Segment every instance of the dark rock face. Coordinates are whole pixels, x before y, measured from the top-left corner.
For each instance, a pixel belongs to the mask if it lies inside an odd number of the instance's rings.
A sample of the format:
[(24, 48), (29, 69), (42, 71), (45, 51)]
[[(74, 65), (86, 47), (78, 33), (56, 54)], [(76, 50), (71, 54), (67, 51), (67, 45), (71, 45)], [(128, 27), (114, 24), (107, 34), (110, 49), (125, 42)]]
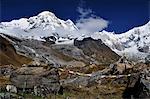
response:
[(148, 53), (149, 51), (149, 46), (143, 46), (145, 47), (140, 47), (137, 49), (141, 52)]
[(46, 40), (46, 44), (55, 44), (56, 40), (56, 37), (52, 36), (48, 36), (50, 37), (43, 37), (45, 38), (42, 38)]
[(148, 55), (145, 59), (145, 63), (150, 65), (150, 55)]
[(76, 40), (74, 41), (74, 45), (78, 47), (78, 48), (83, 50), (84, 54), (85, 54), (91, 57), (95, 58), (99, 61), (103, 63), (112, 63), (118, 60), (120, 56), (118, 55), (114, 52), (99, 39), (100, 40), (95, 40), (90, 37), (88, 38), (84, 38), (81, 42), (80, 40)]
[(135, 84), (131, 85), (130, 83), (128, 86), (125, 90), (123, 94), (123, 98), (128, 99), (126, 98), (130, 99), (128, 98), (133, 98), (138, 99), (136, 98), (142, 99), (140, 98), (145, 99), (150, 98), (150, 69), (148, 68), (146, 69), (144, 69), (140, 75), (137, 75), (137, 78), (139, 79), (134, 80)]

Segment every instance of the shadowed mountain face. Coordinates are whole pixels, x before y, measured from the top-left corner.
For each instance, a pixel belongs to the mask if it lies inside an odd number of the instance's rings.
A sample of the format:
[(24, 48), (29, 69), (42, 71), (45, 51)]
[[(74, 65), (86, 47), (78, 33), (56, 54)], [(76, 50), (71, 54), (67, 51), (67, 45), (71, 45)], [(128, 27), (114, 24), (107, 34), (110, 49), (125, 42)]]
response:
[(74, 45), (78, 47), (79, 49), (83, 50), (84, 54), (88, 55), (90, 57), (94, 58), (98, 61), (102, 62), (103, 63), (110, 63), (114, 62), (118, 60), (120, 56), (118, 55), (114, 52), (99, 39), (97, 40), (95, 40), (90, 37), (89, 38), (85, 38), (81, 41), (77, 40), (75, 40)]
[(16, 52), (16, 50), (10, 41), (9, 41), (5, 38), (1, 36), (0, 37), (0, 65), (8, 65), (12, 64), (10, 65), (21, 66), (23, 64), (28, 63), (32, 60), (31, 59), (24, 56), (20, 55)]

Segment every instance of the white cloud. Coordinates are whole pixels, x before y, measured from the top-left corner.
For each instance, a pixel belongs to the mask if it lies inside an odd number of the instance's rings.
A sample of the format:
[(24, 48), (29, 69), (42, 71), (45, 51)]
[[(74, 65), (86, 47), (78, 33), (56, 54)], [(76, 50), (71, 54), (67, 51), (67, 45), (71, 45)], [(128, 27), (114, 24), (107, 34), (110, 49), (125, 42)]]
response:
[(87, 35), (91, 34), (92, 33), (100, 31), (106, 28), (107, 28), (108, 24), (108, 21), (96, 16), (97, 15), (94, 15), (92, 10), (90, 9), (84, 9), (80, 7), (78, 7), (77, 11), (79, 12), (80, 16), (79, 15), (80, 19), (76, 21), (76, 25), (79, 29), (80, 33)]

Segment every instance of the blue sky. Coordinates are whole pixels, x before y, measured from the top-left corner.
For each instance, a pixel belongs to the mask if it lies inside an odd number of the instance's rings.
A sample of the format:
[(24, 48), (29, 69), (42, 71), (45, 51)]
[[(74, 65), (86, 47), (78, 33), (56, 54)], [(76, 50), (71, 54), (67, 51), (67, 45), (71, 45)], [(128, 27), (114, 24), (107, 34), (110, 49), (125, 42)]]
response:
[(108, 21), (108, 27), (104, 29), (108, 31), (113, 31), (117, 33), (125, 32), (126, 31), (133, 28), (133, 27), (138, 26), (145, 24), (149, 21), (150, 17), (149, 18), (150, 8), (150, 1), (148, 0), (81, 0), (83, 1), (79, 0), (0, 0), (1, 5), (1, 16), (0, 21), (10, 21), (14, 19), (18, 19), (22, 17), (29, 17), (35, 15), (36, 15), (41, 12), (47, 10), (53, 12), (58, 18), (66, 20), (66, 19), (70, 19), (74, 22), (77, 22), (81, 17), (81, 13), (76, 9), (80, 8), (84, 9), (86, 11), (92, 11), (85, 17), (89, 17), (92, 15), (103, 19), (107, 21)]

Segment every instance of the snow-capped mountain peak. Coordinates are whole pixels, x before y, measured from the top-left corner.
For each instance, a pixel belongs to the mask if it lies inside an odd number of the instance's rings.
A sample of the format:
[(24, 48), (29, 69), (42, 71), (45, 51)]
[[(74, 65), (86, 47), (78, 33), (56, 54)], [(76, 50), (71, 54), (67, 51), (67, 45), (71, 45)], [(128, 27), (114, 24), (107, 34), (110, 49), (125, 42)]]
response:
[(25, 18), (22, 18), (18, 20), (14, 20), (10, 22), (3, 22), (0, 24), (6, 27), (17, 28), (18, 28), (26, 30), (37, 28), (37, 27), (45, 29), (50, 29), (55, 30), (56, 27), (60, 28), (59, 27), (66, 29), (73, 30), (77, 29), (73, 22), (70, 20), (65, 21), (58, 18), (53, 13), (48, 11), (43, 11), (45, 12), (42, 12), (36, 16), (30, 17), (29, 19)]
[(39, 12), (38, 16), (51, 16), (56, 17), (55, 14), (49, 11), (44, 11), (40, 13)]
[(1, 22), (0, 25), (0, 30), (8, 34), (19, 37), (27, 38), (31, 38), (41, 40), (41, 38), (47, 36), (51, 36), (55, 33), (56, 33), (61, 36), (68, 37), (66, 36), (70, 35), (70, 32), (78, 30), (78, 29), (73, 22), (69, 19), (66, 21), (60, 19), (56, 17), (54, 13), (47, 11), (45, 11), (40, 13), (36, 16), (35, 16), (28, 18), (22, 18), (18, 20), (13, 20), (10, 22)]

